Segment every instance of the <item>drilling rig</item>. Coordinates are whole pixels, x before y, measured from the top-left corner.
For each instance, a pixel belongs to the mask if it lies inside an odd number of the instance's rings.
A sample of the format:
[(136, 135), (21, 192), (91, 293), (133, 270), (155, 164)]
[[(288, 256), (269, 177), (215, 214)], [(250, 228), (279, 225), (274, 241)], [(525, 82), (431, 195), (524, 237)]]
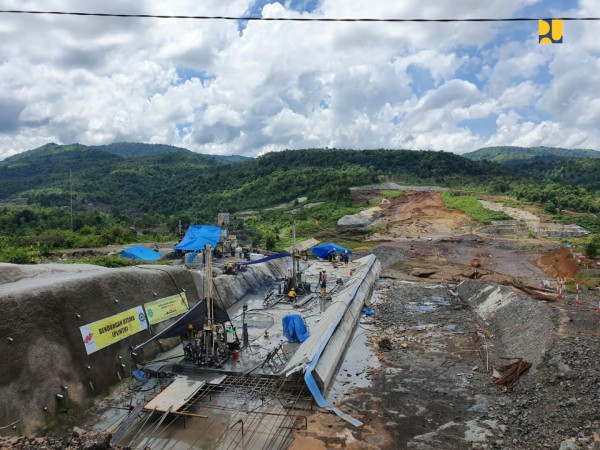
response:
[(219, 367), (230, 357), (230, 350), (226, 342), (227, 336), (227, 331), (224, 324), (220, 323), (215, 313), (215, 308), (213, 294), (212, 263), (212, 246), (209, 244), (205, 244), (205, 265), (204, 282), (205, 308), (204, 325), (198, 336), (198, 345), (195, 350), (194, 361), (198, 364)]

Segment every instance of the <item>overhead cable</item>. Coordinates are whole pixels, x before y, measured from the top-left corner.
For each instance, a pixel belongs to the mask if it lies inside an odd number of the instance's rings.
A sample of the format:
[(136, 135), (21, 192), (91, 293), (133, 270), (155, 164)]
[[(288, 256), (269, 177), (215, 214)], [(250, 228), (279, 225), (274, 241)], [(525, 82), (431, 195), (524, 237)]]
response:
[[(211, 20), (242, 21), (274, 21), (297, 22), (363, 22), (367, 23), (371, 22), (396, 23), (427, 23), (478, 22), (528, 22), (541, 20), (538, 18), (522, 17), (508, 18), (449, 18), (435, 19), (413, 18), (404, 19), (398, 18), (338, 18), (316, 17), (267, 17), (245, 16), (218, 16), (196, 15), (168, 15), (146, 14), (107, 13), (87, 12), (63, 11), (20, 10), (0, 10), (1, 14), (55, 15), (130, 18), (176, 19)], [(600, 17), (551, 17), (555, 20), (572, 21), (600, 21)]]

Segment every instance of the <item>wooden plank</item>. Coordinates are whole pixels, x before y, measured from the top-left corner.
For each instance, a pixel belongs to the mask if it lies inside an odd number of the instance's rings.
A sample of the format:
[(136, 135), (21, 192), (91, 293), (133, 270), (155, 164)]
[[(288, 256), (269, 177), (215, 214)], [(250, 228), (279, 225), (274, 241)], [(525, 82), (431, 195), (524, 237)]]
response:
[(144, 410), (153, 411), (156, 407), (156, 412), (167, 412), (171, 406), (171, 412), (176, 412), (184, 406), (191, 398), (206, 382), (200, 381), (196, 381), (190, 380), (184, 377), (177, 377), (171, 384), (145, 405)]

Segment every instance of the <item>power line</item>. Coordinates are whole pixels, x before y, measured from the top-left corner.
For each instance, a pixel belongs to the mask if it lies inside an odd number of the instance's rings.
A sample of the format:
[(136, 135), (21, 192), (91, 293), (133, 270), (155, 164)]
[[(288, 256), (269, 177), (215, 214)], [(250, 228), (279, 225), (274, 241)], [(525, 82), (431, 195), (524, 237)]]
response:
[[(16, 10), (0, 10), (0, 13), (11, 14), (48, 15), (79, 16), (132, 18), (175, 19), (210, 20), (243, 21), (269, 21), (302, 22), (365, 22), (404, 23), (410, 22), (415, 23), (427, 23), (431, 22), (438, 23), (467, 22), (526, 22), (537, 21), (541, 18), (515, 17), (517, 18), (480, 18), (426, 19), (414, 18), (408, 19), (390, 18), (386, 19), (380, 18), (335, 18), (313, 17), (276, 17), (228, 16), (211, 16), (177, 15), (133, 14), (83, 12), (65, 11)], [(553, 17), (554, 20), (573, 21), (600, 21), (600, 17)]]

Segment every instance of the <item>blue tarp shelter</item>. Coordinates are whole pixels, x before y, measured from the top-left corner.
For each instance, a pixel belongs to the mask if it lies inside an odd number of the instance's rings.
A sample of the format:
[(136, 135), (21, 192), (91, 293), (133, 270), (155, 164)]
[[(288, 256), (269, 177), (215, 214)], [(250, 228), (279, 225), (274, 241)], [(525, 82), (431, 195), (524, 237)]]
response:
[(330, 251), (334, 250), (338, 253), (343, 253), (347, 250), (349, 254), (352, 254), (352, 251), (338, 245), (332, 242), (319, 246), (317, 246), (310, 248), (311, 252), (321, 259), (327, 259), (327, 255), (328, 255)]
[(148, 248), (141, 245), (137, 245), (130, 248), (122, 250), (121, 255), (126, 258), (137, 259), (147, 261), (155, 261), (163, 256), (161, 253)]
[(174, 250), (195, 251), (203, 250), (205, 245), (210, 244), (214, 249), (219, 241), (221, 231), (220, 227), (216, 226), (200, 225), (191, 225), (180, 243), (174, 246)]
[(304, 342), (309, 336), (306, 326), (302, 318), (299, 314), (288, 314), (282, 318), (283, 333), (290, 343), (297, 342)]

